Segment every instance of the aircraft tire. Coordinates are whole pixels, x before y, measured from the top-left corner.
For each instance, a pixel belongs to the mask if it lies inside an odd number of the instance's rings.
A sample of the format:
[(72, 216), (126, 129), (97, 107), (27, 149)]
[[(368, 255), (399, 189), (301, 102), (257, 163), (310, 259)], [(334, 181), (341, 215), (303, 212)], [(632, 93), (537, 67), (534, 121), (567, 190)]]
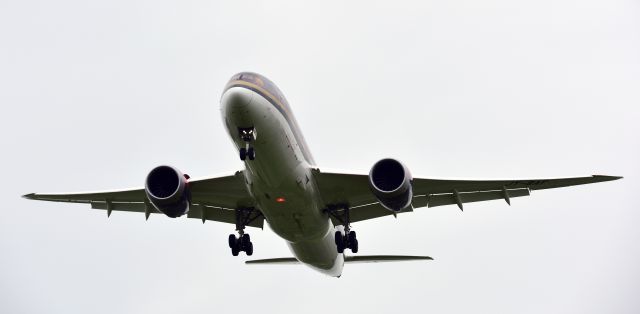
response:
[(246, 161), (247, 154), (247, 150), (245, 148), (241, 148), (239, 153), (240, 155), (240, 159), (244, 161), (245, 159)]
[(357, 241), (356, 232), (354, 231), (350, 231), (348, 235), (348, 240), (349, 248), (353, 250), (353, 248), (357, 246)]
[(352, 244), (351, 242), (351, 248), (350, 248), (352, 252), (353, 253), (357, 253), (358, 251), (358, 241), (359, 240), (355, 239), (354, 239)]
[(241, 247), (244, 249), (246, 249), (250, 244), (251, 243), (249, 234), (245, 234), (240, 238), (241, 243)]
[(343, 242), (343, 236), (341, 232), (340, 231), (336, 231), (335, 234), (335, 244), (338, 245)]
[(343, 253), (345, 248), (345, 243), (343, 234), (339, 231), (336, 231), (335, 236), (335, 241), (337, 248), (337, 252), (339, 253)]
[(236, 245), (237, 239), (235, 235), (234, 234), (230, 234), (228, 238), (228, 243), (230, 248), (233, 249)]
[(245, 252), (247, 256), (251, 256), (253, 253), (253, 246), (252, 242), (248, 242), (248, 244), (245, 248)]

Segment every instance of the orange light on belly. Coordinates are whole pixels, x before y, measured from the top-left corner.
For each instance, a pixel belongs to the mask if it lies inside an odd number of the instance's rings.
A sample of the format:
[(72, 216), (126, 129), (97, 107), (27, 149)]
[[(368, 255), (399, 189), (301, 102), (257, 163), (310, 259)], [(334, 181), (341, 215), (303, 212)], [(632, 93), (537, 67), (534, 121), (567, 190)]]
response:
[(277, 203), (284, 203), (286, 201), (284, 197), (279, 197), (275, 199)]

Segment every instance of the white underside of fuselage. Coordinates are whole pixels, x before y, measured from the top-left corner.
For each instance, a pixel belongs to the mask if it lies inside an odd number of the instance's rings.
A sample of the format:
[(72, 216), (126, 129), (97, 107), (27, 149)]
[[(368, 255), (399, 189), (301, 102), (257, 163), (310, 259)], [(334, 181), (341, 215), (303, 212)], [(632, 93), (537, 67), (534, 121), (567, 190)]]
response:
[(244, 174), (248, 191), (251, 193), (272, 230), (287, 242), (292, 253), (301, 262), (321, 272), (331, 276), (341, 276), (344, 260), (343, 254), (338, 254), (334, 240), (334, 226), (326, 214), (322, 212), (324, 205), (318, 191), (309, 162), (304, 157), (303, 148), (297, 141), (291, 125), (277, 107), (261, 95), (251, 90), (241, 87), (232, 87), (225, 92), (221, 100), (221, 113), (229, 135), (238, 150), (248, 144), (240, 137), (239, 128), (254, 128), (256, 136), (250, 144), (255, 150), (255, 160), (246, 160)]

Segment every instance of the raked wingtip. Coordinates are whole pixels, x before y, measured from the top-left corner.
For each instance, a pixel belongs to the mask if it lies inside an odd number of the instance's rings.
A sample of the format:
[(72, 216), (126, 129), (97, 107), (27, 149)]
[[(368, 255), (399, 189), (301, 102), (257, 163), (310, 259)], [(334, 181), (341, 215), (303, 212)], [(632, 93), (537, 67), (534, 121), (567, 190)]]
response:
[(593, 175), (593, 177), (600, 178), (604, 181), (610, 181), (622, 179), (624, 178), (623, 176), (619, 176), (601, 175)]

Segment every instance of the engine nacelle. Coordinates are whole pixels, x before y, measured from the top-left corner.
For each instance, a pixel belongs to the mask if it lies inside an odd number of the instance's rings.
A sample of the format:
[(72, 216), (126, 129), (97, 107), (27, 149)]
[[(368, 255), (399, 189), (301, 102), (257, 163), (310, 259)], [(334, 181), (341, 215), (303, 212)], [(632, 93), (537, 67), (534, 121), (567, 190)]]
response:
[(408, 169), (400, 162), (394, 159), (383, 159), (374, 164), (369, 174), (369, 185), (373, 193), (384, 207), (394, 212), (399, 212), (411, 205), (413, 194), (411, 182), (412, 177)]
[(159, 166), (150, 171), (146, 179), (145, 190), (147, 197), (153, 206), (159, 211), (172, 218), (180, 217), (188, 212), (190, 201), (190, 193), (187, 179), (188, 177), (184, 175), (178, 170), (170, 166)]

